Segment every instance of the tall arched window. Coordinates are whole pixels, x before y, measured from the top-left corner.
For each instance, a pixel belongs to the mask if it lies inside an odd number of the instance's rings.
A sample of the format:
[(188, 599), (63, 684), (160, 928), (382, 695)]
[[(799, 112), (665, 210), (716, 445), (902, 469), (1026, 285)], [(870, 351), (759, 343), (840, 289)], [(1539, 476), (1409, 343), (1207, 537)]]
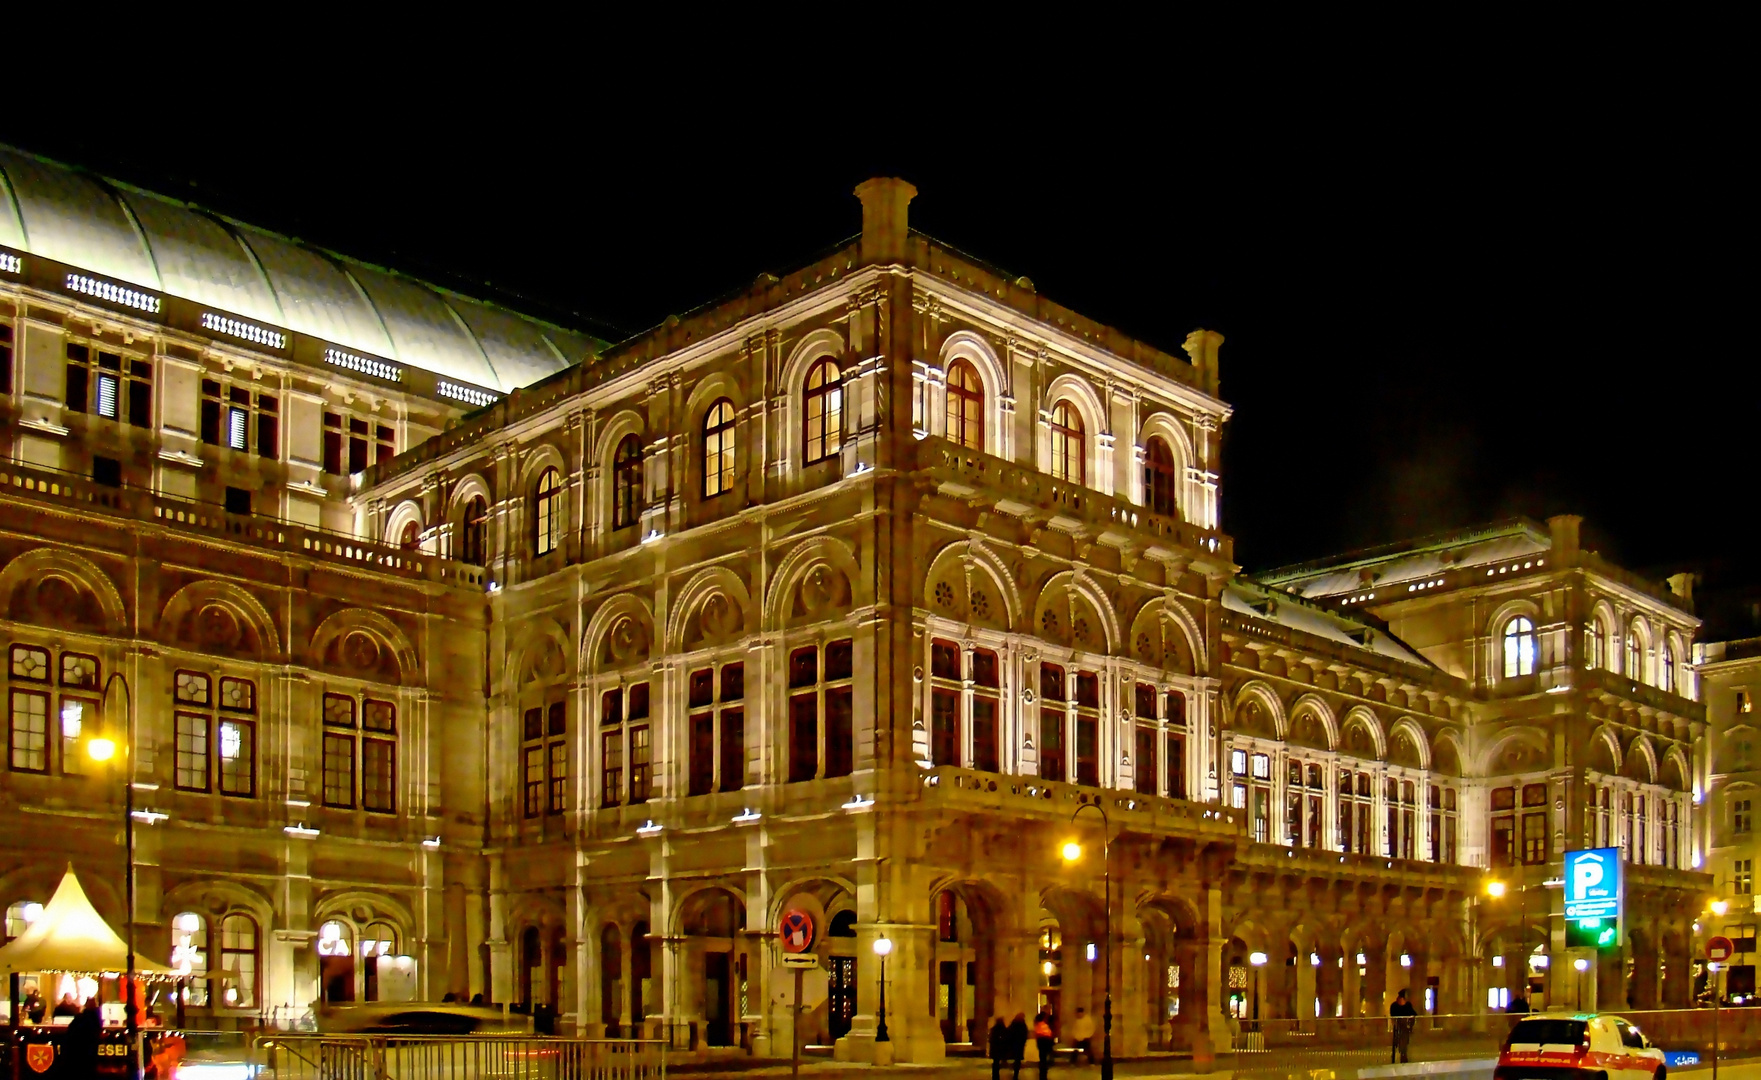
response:
[(613, 465), (613, 529), (620, 529), (634, 525), (641, 510), (642, 460), (640, 440), (634, 433), (623, 436), (615, 451)]
[(1637, 622), (1629, 627), (1626, 637), (1626, 663), (1622, 674), (1639, 681), (1645, 681), (1645, 674), (1643, 668), (1643, 646)]
[(406, 523), (399, 537), (399, 547), (407, 551), (414, 550), (419, 547), (421, 538), (421, 526), (419, 522), (413, 520)]
[(541, 474), (537, 484), (535, 496), (535, 553), (541, 557), (559, 548), (563, 530), (562, 489), (559, 469), (548, 467)]
[(840, 368), (831, 358), (818, 360), (810, 369), (804, 385), (803, 400), (804, 438), (803, 460), (806, 465), (834, 456), (841, 447), (842, 419), (842, 393)]
[(1589, 669), (1600, 669), (1606, 666), (1605, 651), (1606, 644), (1601, 622), (1593, 617), (1586, 625), (1584, 639), (1585, 667)]
[(1525, 617), (1518, 616), (1506, 623), (1503, 636), (1503, 673), (1506, 679), (1534, 674), (1537, 664), (1537, 641), (1533, 623)]
[(965, 359), (957, 359), (948, 367), (946, 391), (946, 436), (952, 443), (981, 452), (984, 448), (983, 429), (983, 413), (984, 403), (983, 386), (974, 367)]
[(1166, 440), (1160, 437), (1150, 437), (1147, 442), (1145, 450), (1143, 484), (1145, 501), (1152, 512), (1167, 516), (1176, 516), (1178, 512), (1176, 499), (1177, 481), (1174, 455)]
[(1660, 651), (1657, 685), (1662, 690), (1673, 693), (1675, 689), (1675, 654), (1672, 644), (1666, 641)]
[(731, 401), (724, 398), (714, 403), (705, 415), (703, 458), (703, 494), (705, 498), (716, 496), (732, 489), (735, 469), (735, 410)]
[(1051, 472), (1056, 478), (1080, 484), (1085, 482), (1085, 438), (1082, 417), (1069, 401), (1060, 401), (1052, 410), (1050, 426)]
[(170, 965), (188, 979), (186, 1004), (200, 1007), (209, 1004), (208, 968), (209, 964), (209, 945), (206, 919), (193, 911), (177, 914), (172, 923)]
[(221, 996), (227, 1008), (251, 1009), (256, 1007), (258, 988), (258, 937), (256, 924), (247, 914), (228, 914), (221, 922), (221, 937), (220, 960), (226, 983)]
[(484, 566), (486, 556), (487, 508), (484, 499), (480, 496), (471, 499), (466, 505), (461, 522), (461, 533), (459, 547), (459, 556), (462, 561), (471, 565)]

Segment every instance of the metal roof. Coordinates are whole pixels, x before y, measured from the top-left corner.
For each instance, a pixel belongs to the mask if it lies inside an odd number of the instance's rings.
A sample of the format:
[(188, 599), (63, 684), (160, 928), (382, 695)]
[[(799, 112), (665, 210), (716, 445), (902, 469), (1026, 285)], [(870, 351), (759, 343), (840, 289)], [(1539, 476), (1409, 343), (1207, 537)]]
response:
[(190, 206), (0, 145), (0, 245), (325, 341), (505, 393), (590, 358), (602, 344), (586, 333), (559, 327), (389, 271), (364, 264)]

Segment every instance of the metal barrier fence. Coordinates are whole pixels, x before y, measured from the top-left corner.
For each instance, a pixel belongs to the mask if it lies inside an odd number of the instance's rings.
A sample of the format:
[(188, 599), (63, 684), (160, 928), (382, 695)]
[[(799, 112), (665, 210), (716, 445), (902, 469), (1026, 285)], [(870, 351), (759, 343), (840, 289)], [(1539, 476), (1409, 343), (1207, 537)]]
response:
[[(1399, 1058), (1393, 1023), (1388, 1017), (1245, 1021), (1232, 1031), (1235, 1076), (1268, 1080), (1309, 1079), (1329, 1073), (1342, 1080)], [(1698, 1055), (1702, 1064), (1710, 1061), (1715, 1048), (1720, 1056), (1761, 1053), (1761, 1008), (1725, 1007), (1716, 1012), (1709, 1008), (1666, 1010), (1604, 1010), (1627, 1020), (1661, 1050)], [(1410, 1062), (1488, 1063), (1495, 1061), (1510, 1030), (1525, 1014), (1491, 1014), (1418, 1016), (1403, 1049)], [(1444, 1070), (1454, 1076), (1478, 1075), (1473, 1069)]]
[(266, 1067), (275, 1080), (664, 1080), (666, 1073), (666, 1044), (647, 1040), (594, 1040), (542, 1037), (471, 1036), (399, 1036), (294, 1034), (259, 1037), (252, 1050), (252, 1064)]

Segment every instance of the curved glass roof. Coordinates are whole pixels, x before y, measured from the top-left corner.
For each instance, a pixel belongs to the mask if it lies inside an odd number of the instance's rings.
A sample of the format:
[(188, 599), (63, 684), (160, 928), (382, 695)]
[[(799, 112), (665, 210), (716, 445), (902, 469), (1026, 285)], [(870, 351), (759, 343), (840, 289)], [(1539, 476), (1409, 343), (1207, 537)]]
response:
[(590, 335), (561, 328), (388, 271), (352, 261), (153, 194), (121, 185), (0, 145), (0, 245), (274, 326), (505, 393), (589, 358), (599, 345)]

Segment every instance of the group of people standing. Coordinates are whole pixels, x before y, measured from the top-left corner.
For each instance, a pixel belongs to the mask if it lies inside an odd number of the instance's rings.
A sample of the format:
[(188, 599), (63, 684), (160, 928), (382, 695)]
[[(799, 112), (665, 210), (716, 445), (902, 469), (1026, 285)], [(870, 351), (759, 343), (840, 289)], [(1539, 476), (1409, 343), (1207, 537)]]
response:
[[(1037, 1052), (1039, 1077), (1044, 1080), (1049, 1076), (1057, 1041), (1052, 1014), (1043, 1010), (1036, 1014), (1030, 1027), (1024, 1013), (1018, 1013), (1007, 1025), (1001, 1016), (996, 1017), (989, 1033), (989, 1055), (992, 1060), (992, 1080), (1002, 1080), (1002, 1070), (1007, 1065), (1012, 1065), (1012, 1080), (1019, 1080), (1027, 1043), (1030, 1037), (1034, 1040)], [(1093, 1021), (1082, 1008), (1077, 1008), (1069, 1030), (1072, 1046), (1077, 1055), (1086, 1054), (1090, 1064), (1095, 1062)]]

